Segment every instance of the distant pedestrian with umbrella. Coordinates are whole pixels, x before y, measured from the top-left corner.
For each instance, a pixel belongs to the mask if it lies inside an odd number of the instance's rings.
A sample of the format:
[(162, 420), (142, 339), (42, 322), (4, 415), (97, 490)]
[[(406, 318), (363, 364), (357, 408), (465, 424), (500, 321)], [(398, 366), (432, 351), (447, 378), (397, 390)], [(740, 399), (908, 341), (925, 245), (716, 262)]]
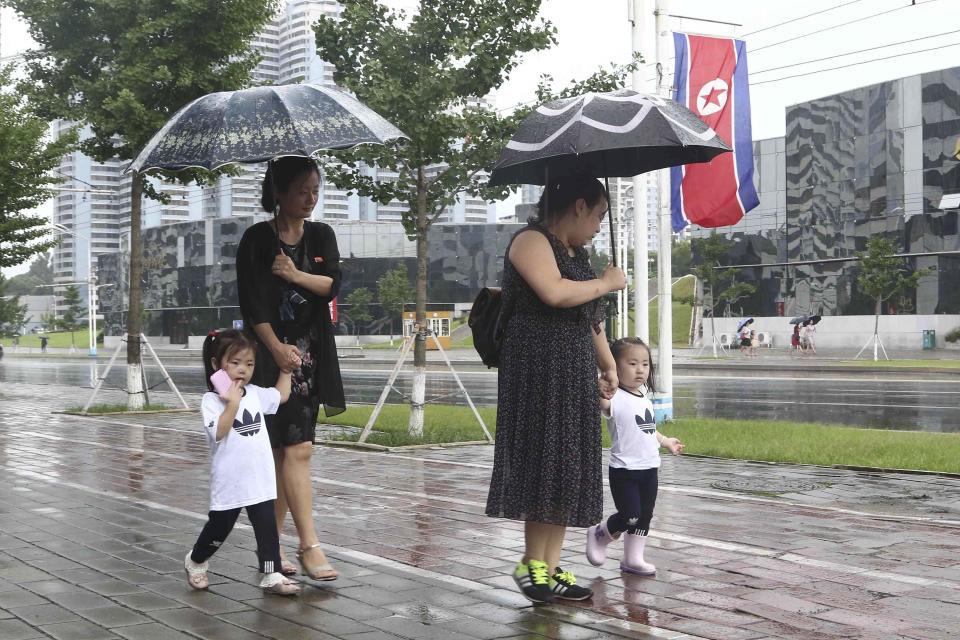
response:
[(502, 290), (504, 308), (509, 317), (504, 331), (498, 380), (498, 413), (494, 464), (486, 508), (486, 515), (524, 521), (525, 550), (512, 575), (525, 597), (536, 603), (590, 599), (593, 591), (576, 583), (575, 576), (559, 567), (566, 527), (588, 527), (601, 519), (603, 508), (601, 430), (599, 397), (611, 398), (618, 388), (617, 371), (603, 327), (603, 295), (627, 286), (623, 270), (610, 264), (598, 278), (591, 267), (586, 246), (599, 231), (608, 206), (608, 195), (602, 183), (587, 174), (552, 178), (538, 204), (538, 215), (512, 238), (505, 257)]
[(739, 341), (740, 341), (740, 352), (749, 355), (752, 344), (750, 334), (750, 328), (754, 321), (752, 317), (744, 320), (739, 323), (737, 328)]
[(794, 325), (791, 340), (791, 354), (796, 351), (803, 355), (803, 347), (801, 339), (801, 325), (806, 322), (808, 316), (798, 316), (789, 320), (790, 324)]
[[(281, 530), (289, 506), (299, 538), (298, 558), (305, 575), (315, 580), (333, 580), (339, 575), (324, 556), (314, 527), (310, 468), (317, 418), (322, 404), (328, 417), (345, 411), (345, 402), (328, 302), (338, 294), (341, 277), (339, 252), (333, 228), (322, 222), (309, 221), (319, 197), (320, 179), (318, 164), (312, 158), (290, 156), (271, 161), (263, 183), (262, 205), (265, 211), (277, 213), (274, 220), (257, 223), (246, 230), (239, 244), (236, 261), (239, 302), (246, 326), (256, 334), (259, 344), (257, 385), (270, 386), (282, 370), (294, 368), (290, 399), (265, 421), (275, 459), (277, 480), (276, 521)], [(296, 568), (285, 561), (284, 573), (296, 573)]]
[(816, 331), (816, 325), (820, 320), (822, 316), (816, 315), (809, 317), (804, 324), (801, 333), (801, 344), (804, 351), (816, 354), (816, 351), (814, 343), (814, 334)]

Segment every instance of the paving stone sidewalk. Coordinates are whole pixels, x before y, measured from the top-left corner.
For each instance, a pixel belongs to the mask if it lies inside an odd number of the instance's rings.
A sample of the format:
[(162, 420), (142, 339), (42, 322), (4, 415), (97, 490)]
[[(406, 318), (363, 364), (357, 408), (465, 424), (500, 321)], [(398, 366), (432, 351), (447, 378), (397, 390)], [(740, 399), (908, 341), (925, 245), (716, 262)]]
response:
[[(653, 579), (622, 575), (617, 568), (620, 550), (615, 544), (604, 567), (592, 568), (583, 557), (584, 531), (570, 530), (562, 565), (597, 592), (592, 601), (580, 606), (529, 607), (507, 575), (522, 552), (522, 524), (485, 518), (483, 508), (492, 458), (492, 446), (387, 454), (318, 447), (313, 462), (316, 517), (321, 539), (343, 577), (332, 583), (310, 584), (296, 600), (263, 595), (257, 587), (252, 532), (240, 526), (213, 560), (210, 592), (191, 592), (184, 579), (181, 560), (205, 520), (209, 456), (196, 414), (81, 418), (48, 412), (81, 402), (90, 390), (49, 385), (4, 384), (0, 392), (0, 479), (8, 489), (0, 495), (0, 638), (336, 638), (367, 640), (402, 638), (800, 638), (950, 638), (960, 626), (960, 480), (946, 477), (866, 473), (816, 467), (756, 464), (685, 457), (665, 458), (649, 557), (659, 568)], [(290, 552), (296, 543), (291, 526), (283, 543)]]

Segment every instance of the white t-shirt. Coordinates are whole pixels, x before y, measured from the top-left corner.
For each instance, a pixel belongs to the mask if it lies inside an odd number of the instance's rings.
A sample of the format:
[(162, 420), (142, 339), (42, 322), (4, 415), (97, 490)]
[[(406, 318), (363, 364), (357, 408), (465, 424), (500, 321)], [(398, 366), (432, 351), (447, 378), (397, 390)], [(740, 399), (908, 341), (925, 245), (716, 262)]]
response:
[(611, 400), (609, 411), (603, 411), (611, 437), (610, 467), (637, 470), (657, 468), (661, 465), (659, 450), (660, 446), (657, 440), (653, 406), (650, 400), (642, 395), (619, 388)]
[(275, 388), (265, 388), (247, 384), (232, 427), (220, 441), (216, 441), (217, 423), (227, 404), (215, 393), (207, 391), (202, 398), (201, 411), (212, 456), (210, 490), (210, 511), (222, 511), (256, 504), (277, 498), (273, 456), (263, 416), (276, 413), (280, 402), (280, 392)]

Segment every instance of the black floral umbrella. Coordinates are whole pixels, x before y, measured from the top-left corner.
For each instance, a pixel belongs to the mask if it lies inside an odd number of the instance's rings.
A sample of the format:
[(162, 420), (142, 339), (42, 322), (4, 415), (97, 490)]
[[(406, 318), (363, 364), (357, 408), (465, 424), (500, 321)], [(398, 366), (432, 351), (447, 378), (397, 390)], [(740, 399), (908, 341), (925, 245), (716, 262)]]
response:
[[(489, 180), (490, 186), (517, 184), (546, 184), (551, 176), (568, 175), (575, 172), (586, 172), (599, 178), (628, 177), (663, 168), (685, 164), (706, 162), (732, 148), (711, 128), (687, 108), (672, 100), (627, 89), (604, 93), (591, 93), (547, 103), (534, 110), (522, 123), (501, 154)], [(611, 218), (611, 246), (613, 238)]]
[(180, 109), (153, 137), (128, 167), (126, 171), (180, 170), (194, 167), (212, 169), (235, 163), (257, 163), (283, 156), (310, 156), (321, 150), (347, 149), (362, 144), (383, 144), (406, 136), (388, 121), (341, 89), (308, 84), (255, 87), (238, 91), (213, 93), (199, 98)]

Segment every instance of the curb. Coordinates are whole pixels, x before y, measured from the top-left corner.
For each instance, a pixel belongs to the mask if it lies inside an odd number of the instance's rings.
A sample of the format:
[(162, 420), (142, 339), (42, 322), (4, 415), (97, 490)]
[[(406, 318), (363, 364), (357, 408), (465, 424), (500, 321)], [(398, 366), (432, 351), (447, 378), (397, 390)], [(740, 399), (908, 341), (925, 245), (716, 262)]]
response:
[(371, 443), (361, 443), (353, 441), (343, 440), (320, 440), (313, 443), (332, 447), (379, 451), (384, 452), (398, 452), (414, 450), (433, 449), (441, 449), (481, 445), (492, 445), (492, 442), (482, 441), (471, 441), (409, 445), (395, 446), (393, 447)]

